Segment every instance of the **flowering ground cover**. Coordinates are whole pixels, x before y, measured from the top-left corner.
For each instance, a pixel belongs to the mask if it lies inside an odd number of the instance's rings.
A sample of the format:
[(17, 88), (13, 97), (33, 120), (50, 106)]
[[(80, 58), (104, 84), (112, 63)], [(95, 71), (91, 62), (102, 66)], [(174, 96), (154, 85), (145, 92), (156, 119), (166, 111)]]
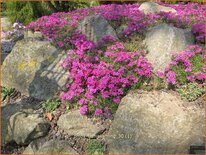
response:
[[(150, 14), (146, 15), (138, 10), (139, 4), (127, 4), (119, 5), (115, 4), (98, 6), (89, 8), (80, 9), (70, 12), (65, 12), (55, 13), (49, 16), (45, 16), (40, 18), (36, 21), (29, 24), (27, 28), (36, 31), (41, 31), (44, 36), (54, 43), (58, 47), (68, 50), (68, 56), (62, 63), (62, 67), (70, 72), (69, 81), (66, 86), (67, 90), (59, 98), (64, 102), (68, 102), (71, 106), (78, 105), (80, 109), (80, 113), (84, 115), (89, 114), (100, 116), (110, 117), (116, 110), (123, 96), (131, 89), (139, 89), (144, 85), (156, 88), (157, 84), (170, 86), (167, 88), (174, 88), (190, 82), (194, 82), (203, 83), (205, 78), (204, 69), (204, 37), (205, 35), (204, 6), (196, 3), (186, 3), (188, 4), (179, 3), (178, 5), (166, 4), (161, 4), (175, 9), (178, 13), (170, 13), (162, 12), (155, 14)], [(152, 66), (144, 56), (146, 52), (144, 48), (140, 48), (133, 50), (125, 45), (125, 40), (136, 36), (140, 36), (144, 38), (144, 32), (149, 28), (162, 23), (167, 23), (180, 28), (190, 28), (195, 37), (195, 45), (192, 45), (180, 53), (173, 55), (173, 59), (168, 67), (165, 68), (165, 72), (153, 72)], [(123, 32), (123, 39), (116, 40), (110, 36), (105, 36), (100, 42), (102, 46), (98, 47), (91, 41), (87, 40), (87, 37), (79, 31), (76, 30), (78, 23), (87, 16), (100, 13), (115, 29), (122, 25), (127, 25)], [(130, 47), (135, 43), (129, 42)]]

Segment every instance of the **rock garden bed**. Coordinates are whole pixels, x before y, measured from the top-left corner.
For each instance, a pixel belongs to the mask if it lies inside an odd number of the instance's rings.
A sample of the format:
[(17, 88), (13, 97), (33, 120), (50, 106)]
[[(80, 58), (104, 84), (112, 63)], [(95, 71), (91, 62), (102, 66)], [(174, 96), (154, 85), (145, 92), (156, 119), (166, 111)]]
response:
[(204, 58), (205, 32), (204, 13), (205, 9), (203, 5), (196, 3), (186, 3), (171, 4), (148, 2), (141, 3), (103, 5), (75, 10), (70, 12), (58, 12), (48, 16), (44, 16), (26, 26), (17, 23), (13, 26), (14, 30), (6, 33), (2, 45), (2, 50), (6, 55), (2, 62), (2, 102), (1, 106), (2, 112), (2, 153), (7, 154), (95, 154), (104, 154), (108, 153), (115, 154), (188, 154), (191, 146), (204, 146), (205, 142), (204, 105), (204, 87), (205, 73)]

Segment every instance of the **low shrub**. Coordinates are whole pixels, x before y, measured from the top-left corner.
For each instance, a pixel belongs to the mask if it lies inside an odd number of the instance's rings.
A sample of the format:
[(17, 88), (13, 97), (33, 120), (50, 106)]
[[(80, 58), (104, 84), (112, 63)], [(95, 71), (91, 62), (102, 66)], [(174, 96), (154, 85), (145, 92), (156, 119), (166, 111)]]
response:
[(8, 97), (9, 97), (14, 93), (15, 89), (13, 88), (2, 87), (2, 93), (1, 91), (2, 96), (2, 100), (5, 100), (7, 96)]
[(97, 116), (106, 114), (110, 111), (114, 113), (121, 99), (125, 94), (128, 89), (136, 83), (138, 83), (138, 78), (143, 77), (149, 78), (152, 74), (151, 64), (148, 63), (146, 59), (137, 52), (132, 52), (126, 51), (122, 43), (116, 42), (111, 46), (106, 49), (106, 51), (96, 50), (94, 45), (91, 41), (87, 41), (86, 37), (79, 33), (77, 33), (71, 42), (76, 48), (68, 51), (68, 57), (63, 63), (63, 67), (70, 70), (70, 81), (67, 85), (68, 91), (64, 93), (61, 97), (62, 101), (68, 101), (74, 104), (73, 100), (78, 102), (80, 106), (80, 114), (93, 114)]
[(194, 101), (204, 93), (204, 88), (200, 85), (194, 82), (193, 82), (191, 83), (190, 83), (183, 85), (177, 89), (177, 91), (180, 95), (182, 99), (189, 101)]
[(97, 142), (92, 142), (88, 144), (87, 144), (85, 153), (88, 154), (104, 154), (105, 153), (105, 149), (103, 145), (101, 143)]
[(45, 112), (49, 113), (47, 112), (51, 112), (55, 110), (60, 104), (60, 100), (56, 98), (52, 99), (50, 99), (42, 103), (42, 108)]

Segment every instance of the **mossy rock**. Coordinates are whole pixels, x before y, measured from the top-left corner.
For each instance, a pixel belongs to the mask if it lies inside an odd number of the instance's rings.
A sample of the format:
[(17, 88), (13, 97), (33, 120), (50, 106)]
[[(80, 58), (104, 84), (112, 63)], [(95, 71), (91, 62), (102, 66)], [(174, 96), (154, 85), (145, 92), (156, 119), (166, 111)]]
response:
[(15, 88), (21, 92), (22, 94), (38, 98), (39, 99), (48, 99), (54, 96), (58, 91), (63, 89), (67, 81), (68, 76), (68, 72), (67, 72), (61, 67), (60, 62), (66, 58), (66, 52), (58, 49), (51, 45), (49, 41), (44, 41), (32, 38), (27, 38), (17, 42), (12, 51), (6, 58), (3, 63), (2, 70), (2, 82), (3, 86)]

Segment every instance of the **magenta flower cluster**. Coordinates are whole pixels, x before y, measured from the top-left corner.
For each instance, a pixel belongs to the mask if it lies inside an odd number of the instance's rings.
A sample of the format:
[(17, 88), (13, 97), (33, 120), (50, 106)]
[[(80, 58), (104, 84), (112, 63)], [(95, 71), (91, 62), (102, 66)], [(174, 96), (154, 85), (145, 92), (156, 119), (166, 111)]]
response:
[[(69, 76), (70, 81), (67, 85), (68, 91), (64, 93), (61, 97), (61, 101), (67, 101), (72, 102), (75, 98), (80, 106), (80, 114), (86, 114), (91, 111), (89, 111), (89, 107), (93, 106), (95, 116), (101, 115), (104, 113), (108, 113), (111, 104), (119, 104), (121, 99), (125, 94), (125, 89), (132, 86), (133, 84), (138, 82), (138, 78), (142, 76), (150, 78), (152, 74), (152, 69), (151, 65), (144, 57), (139, 55), (138, 52), (132, 52), (126, 51), (122, 43), (116, 42), (104, 52), (104, 51), (95, 49), (94, 44), (87, 40), (85, 36), (78, 32), (75, 32), (71, 41), (71, 42), (75, 47), (76, 49), (69, 50), (67, 59), (62, 63), (63, 67), (71, 72)], [(104, 100), (108, 99), (112, 102), (99, 106), (99, 100)]]
[[(175, 53), (174, 52), (173, 59), (168, 67), (165, 68), (165, 72), (157, 71), (157, 76), (163, 79), (166, 79), (166, 82), (173, 84), (173, 85), (176, 84), (177, 80), (176, 79), (178, 78), (177, 75), (180, 74), (176, 68), (177, 68), (178, 65), (179, 67), (184, 69), (184, 76), (186, 77), (182, 77), (180, 78), (185, 78), (186, 81), (191, 82), (195, 81), (196, 80), (201, 81), (205, 80), (206, 76), (204, 73), (204, 68), (203, 64), (204, 62), (203, 58), (204, 50), (203, 48), (197, 45), (189, 45), (187, 49), (181, 52)], [(198, 66), (199, 65), (195, 64), (194, 63), (200, 63), (199, 68), (194, 68)], [(193, 61), (196, 59), (199, 58), (197, 62)]]
[[(111, 36), (104, 36), (98, 43), (98, 45), (107, 45), (107, 48), (98, 49), (92, 41), (87, 40), (86, 36), (77, 31), (76, 30), (77, 24), (88, 15), (99, 14), (112, 23), (121, 21), (128, 26), (122, 31), (126, 38), (134, 32), (142, 33), (148, 28), (163, 21), (181, 28), (191, 28), (193, 33), (195, 36), (197, 41), (204, 43), (205, 30), (204, 27), (204, 6), (196, 3), (192, 3), (173, 5), (161, 3), (163, 5), (171, 7), (177, 10), (177, 13), (171, 13), (161, 12), (157, 14), (150, 14), (146, 15), (138, 10), (139, 4), (127, 4), (119, 5), (115, 4), (98, 6), (80, 9), (70, 12), (55, 13), (49, 16), (45, 16), (40, 18), (36, 21), (29, 24), (27, 28), (36, 31), (41, 31), (43, 35), (53, 42), (59, 47), (68, 50), (68, 56), (62, 63), (62, 67), (70, 72), (69, 81), (66, 85), (67, 91), (63, 93), (60, 97), (62, 101), (67, 101), (71, 103), (75, 102), (79, 104), (81, 114), (84, 115), (91, 113), (97, 116), (103, 115), (109, 117), (111, 116), (112, 108), (119, 104), (121, 99), (132, 86), (139, 83), (141, 78), (150, 78), (152, 75), (152, 68), (150, 64), (141, 53), (141, 51), (131, 52), (126, 50), (122, 43), (114, 40)], [(188, 81), (193, 81), (197, 80), (202, 81), (205, 79), (203, 68), (194, 69), (193, 60), (199, 56), (203, 57), (203, 50), (200, 46), (192, 45), (185, 50), (178, 54), (174, 54), (172, 62), (165, 70), (165, 72), (158, 71), (157, 75), (168, 83), (173, 85), (178, 83), (179, 79), (179, 73), (175, 68), (175, 66), (181, 66), (184, 70), (184, 78)]]
[(39, 18), (38, 20), (29, 24), (27, 28), (40, 31), (48, 38), (56, 43), (59, 47), (63, 47), (68, 41), (71, 34), (75, 28), (78, 23), (85, 17), (92, 14), (99, 14), (109, 21), (120, 21), (123, 19), (125, 19), (127, 26), (123, 31), (125, 36), (127, 36), (135, 32), (143, 33), (148, 27), (152, 26), (162, 20), (166, 21), (167, 23), (175, 25), (177, 27), (185, 28), (190, 27), (195, 36), (198, 41), (204, 42), (205, 31), (204, 26), (205, 21), (204, 18), (204, 13), (205, 9), (204, 5), (196, 3), (191, 3), (183, 4), (179, 3), (178, 5), (166, 4), (162, 3), (161, 5), (165, 5), (173, 8), (177, 10), (177, 13), (171, 13), (161, 12), (157, 14), (152, 14), (146, 15), (139, 11), (139, 4), (127, 4), (119, 5), (115, 4), (107, 5), (103, 5), (87, 8), (80, 9), (70, 12), (53, 13), (52, 15)]

